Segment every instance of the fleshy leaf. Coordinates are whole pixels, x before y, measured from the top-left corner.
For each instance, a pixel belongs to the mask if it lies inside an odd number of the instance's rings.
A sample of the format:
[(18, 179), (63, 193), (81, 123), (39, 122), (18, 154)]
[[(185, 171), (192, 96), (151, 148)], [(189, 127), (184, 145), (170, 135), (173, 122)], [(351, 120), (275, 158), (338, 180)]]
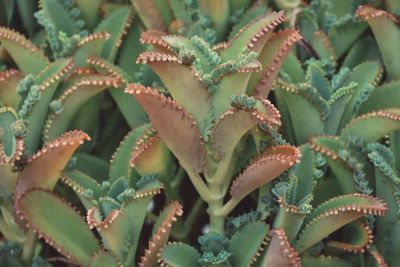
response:
[(25, 192), (30, 189), (38, 187), (46, 189), (53, 189), (58, 180), (61, 175), (61, 172), (69, 161), (71, 156), (78, 147), (80, 145), (86, 140), (90, 140), (90, 138), (84, 133), (80, 131), (72, 131), (64, 134), (48, 144), (28, 160), (28, 164), (19, 175), (19, 177), (15, 191), (15, 201)]
[(62, 254), (81, 265), (88, 266), (91, 255), (101, 248), (94, 235), (89, 229), (83, 219), (75, 210), (62, 200), (50, 192), (40, 189), (34, 189), (23, 194), (17, 202), (19, 212), (19, 216), (21, 220), (26, 222), (26, 227), (32, 229), (45, 239), (46, 242), (58, 250)]
[(74, 63), (75, 67), (84, 67), (88, 65), (86, 61), (88, 57), (100, 56), (104, 47), (106, 42), (110, 39), (111, 35), (106, 32), (95, 32), (90, 35), (83, 38), (80, 41), (77, 45), (76, 49), (73, 55)]
[(387, 210), (386, 204), (382, 201), (365, 194), (355, 194), (343, 195), (329, 200), (320, 205), (311, 212), (312, 213), (305, 218), (303, 229), (295, 245), (296, 250), (300, 253), (304, 252), (319, 241), (326, 237), (343, 226), (361, 217), (369, 215), (384, 215)]
[(157, 8), (156, 7), (154, 0), (131, 0), (133, 6), (137, 12), (143, 23), (147, 29), (152, 29), (163, 30), (166, 28), (164, 24), (161, 16)]
[(396, 63), (400, 60), (398, 51), (396, 48), (395, 44), (400, 42), (400, 29), (399, 25), (400, 21), (394, 16), (386, 11), (377, 9), (372, 6), (368, 5), (359, 6), (356, 12), (357, 16), (364, 20), (368, 22), (374, 34), (381, 52), (386, 69), (388, 73), (388, 79), (396, 79), (400, 78), (400, 66)]
[(139, 232), (134, 232), (138, 229), (132, 229), (132, 226), (127, 216), (123, 214), (121, 210), (115, 210), (111, 212), (108, 216), (101, 220), (100, 212), (96, 207), (92, 207), (94, 208), (89, 209), (86, 216), (86, 219), (90, 229), (96, 229), (100, 235), (102, 239), (103, 246), (117, 256), (121, 261), (125, 260), (127, 253), (130, 248), (129, 245), (131, 245), (130, 238), (135, 235), (139, 235)]
[(131, 166), (135, 168), (137, 172), (141, 175), (148, 175), (154, 173), (165, 174), (166, 171), (171, 163), (170, 158), (169, 150), (168, 149), (158, 134), (154, 134), (148, 133), (150, 134), (141, 137), (136, 143), (131, 155), (130, 162)]
[[(157, 74), (161, 79), (174, 99), (184, 107), (196, 120), (201, 130), (205, 130), (209, 110), (210, 108), (210, 95), (205, 87), (195, 75), (194, 71), (187, 66), (182, 64), (182, 63), (175, 55), (158, 52), (145, 52), (138, 56), (137, 62), (148, 64)], [(181, 77), (178, 79), (175, 77)]]
[(18, 66), (21, 71), (26, 74), (37, 74), (44, 68), (49, 64), (49, 61), (42, 51), (38, 48), (22, 35), (10, 29), (4, 27), (0, 27), (0, 41), (2, 45), (7, 51), (11, 56)]
[(161, 249), (161, 251), (158, 256), (160, 261), (166, 266), (183, 267), (189, 266), (194, 267), (200, 267), (199, 260), (201, 256), (199, 252), (194, 248), (186, 244), (182, 243), (177, 243), (168, 243), (165, 247)]
[(343, 259), (329, 256), (322, 256), (324, 255), (316, 257), (307, 256), (303, 256), (301, 259), (301, 263), (303, 267), (313, 267), (317, 266), (324, 267), (352, 267), (353, 265), (349, 262)]
[(334, 174), (339, 183), (342, 192), (348, 194), (357, 191), (353, 176), (353, 171), (351, 167), (344, 161), (339, 158), (339, 151), (347, 151), (347, 148), (343, 141), (336, 137), (332, 136), (322, 136), (318, 137), (315, 137), (310, 140), (310, 145), (311, 149), (322, 154), (326, 159), (328, 165)]
[(295, 30), (288, 29), (288, 30), (279, 31), (271, 37), (265, 45), (258, 58), (262, 64), (263, 70), (262, 72), (257, 72), (252, 74), (248, 85), (247, 92), (252, 92), (252, 94), (264, 97), (268, 96), (274, 81), (278, 74), (281, 66), (286, 57), (291, 50), (292, 45), (303, 37)]
[(150, 128), (150, 124), (145, 124), (133, 130), (128, 133), (121, 142), (112, 157), (110, 167), (110, 182), (114, 182), (117, 179), (122, 176), (129, 178), (131, 173), (131, 169), (130, 162), (131, 153), (137, 141), (144, 132)]
[(296, 251), (289, 242), (285, 232), (283, 229), (274, 229), (270, 231), (270, 235), (271, 239), (264, 262), (264, 266), (289, 267), (301, 267), (300, 259)]
[(99, 19), (98, 11), (100, 7), (102, 0), (75, 0), (74, 3), (76, 6), (81, 12), (81, 16), (82, 18), (85, 22), (85, 26), (91, 30), (94, 28)]
[(238, 202), (255, 189), (271, 181), (299, 161), (300, 153), (297, 148), (290, 146), (276, 146), (268, 149), (255, 161), (251, 164), (234, 180), (230, 189), (230, 195)]
[(369, 248), (373, 241), (373, 236), (372, 231), (369, 226), (363, 223), (352, 223), (345, 226), (339, 230), (341, 234), (341, 240), (328, 241), (327, 246), (333, 247), (347, 252), (354, 253), (361, 252), (361, 253), (365, 252)]
[[(400, 109), (396, 108), (391, 108), (393, 109), (388, 109), (375, 111), (362, 115), (350, 121), (342, 131), (341, 134), (342, 137), (351, 136), (356, 136), (363, 139), (366, 143), (374, 142), (378, 140), (394, 130), (399, 129), (400, 127)], [(368, 129), (368, 131), (365, 130)]]
[(358, 113), (358, 114), (362, 114), (383, 109), (392, 108), (400, 106), (400, 80), (389, 82), (375, 88), (371, 93), (367, 100), (362, 104)]
[[(229, 242), (228, 247), (228, 251), (232, 253), (230, 260), (234, 262), (235, 266), (249, 266), (253, 264), (257, 259), (260, 253), (264, 248), (267, 243), (268, 239), (268, 225), (262, 222), (249, 222), (242, 227), (233, 234)], [(242, 249), (244, 244), (246, 244), (246, 249)]]
[(268, 100), (259, 98), (248, 98), (249, 100), (253, 99), (255, 101), (253, 107), (247, 110), (247, 108), (239, 109), (232, 108), (222, 114), (217, 120), (210, 134), (210, 140), (213, 148), (221, 157), (232, 152), (242, 136), (252, 128), (258, 124), (265, 123), (275, 126), (280, 124), (280, 116), (279, 112)]
[(168, 240), (169, 234), (171, 230), (173, 222), (177, 220), (177, 217), (182, 215), (183, 211), (181, 205), (177, 202), (173, 202), (162, 211), (158, 219), (158, 222), (155, 223), (155, 232), (153, 236), (149, 241), (149, 245), (145, 252), (144, 256), (142, 256), (140, 261), (138, 265), (140, 267), (152, 267), (157, 261), (157, 255), (159, 251), (165, 244)]
[(118, 88), (121, 80), (109, 76), (93, 75), (89, 78), (84, 78), (75, 83), (61, 94), (58, 99), (62, 109), (61, 111), (57, 110), (52, 112), (47, 119), (44, 131), (44, 140), (46, 141), (54, 138), (67, 129), (72, 119), (80, 107), (89, 99), (101, 91), (111, 87)]
[(170, 99), (150, 88), (134, 84), (128, 85), (128, 87), (125, 92), (134, 95), (139, 103), (140, 103), (149, 116), (151, 122), (158, 132), (160, 136), (185, 168), (200, 172), (203, 170), (205, 158), (205, 149), (199, 131), (193, 118), (180, 106), (173, 100)]
[(95, 31), (99, 31), (100, 32), (105, 31), (110, 33), (110, 37), (104, 45), (103, 50), (101, 56), (112, 61), (114, 60), (117, 54), (119, 48), (122, 42), (123, 37), (127, 32), (132, 23), (133, 17), (132, 11), (130, 7), (124, 6), (115, 10), (104, 19), (101, 22), (97, 27)]
[[(50, 102), (54, 95), (59, 84), (65, 75), (70, 71), (73, 66), (72, 59), (59, 59), (46, 66), (34, 79), (35, 84), (39, 85), (40, 94), (39, 100), (35, 102), (29, 111), (22, 116), (22, 118), (34, 123), (29, 123), (27, 129), (28, 127), (29, 134), (24, 138), (27, 149), (26, 153), (30, 156), (35, 153), (39, 145), (43, 128), (43, 126), (49, 107)], [(21, 115), (24, 105), (19, 110), (19, 114)], [(29, 103), (29, 94), (25, 100)], [(58, 133), (62, 135), (62, 132)], [(52, 137), (56, 138), (57, 136)]]
[(11, 69), (4, 71), (0, 72), (0, 94), (1, 104), (8, 106), (10, 106), (16, 109), (19, 101), (20, 101), (20, 97), (17, 93), (17, 88), (19, 83), (23, 77), (22, 73), (17, 70), (13, 69)]
[(234, 36), (229, 41), (227, 45), (222, 54), (223, 61), (230, 59), (235, 59), (241, 53), (243, 48), (245, 47), (252, 50), (256, 52), (260, 52), (266, 42), (271, 35), (275, 27), (279, 24), (285, 22), (285, 17), (282, 11), (278, 12), (269, 13), (263, 15), (256, 18), (244, 27)]
[(91, 257), (90, 262), (90, 267), (120, 267), (121, 265), (114, 256), (110, 253), (103, 250), (100, 250), (97, 252)]
[(94, 199), (96, 199), (100, 197), (102, 193), (101, 190), (101, 185), (94, 179), (88, 175), (78, 170), (73, 170), (69, 171), (66, 171), (62, 177), (61, 176), (61, 181), (65, 184), (72, 188), (77, 194), (83, 195), (87, 196), (88, 190), (90, 190), (90, 193)]
[[(292, 123), (292, 126), (297, 139), (297, 143), (301, 144), (307, 141), (307, 139), (314, 135), (324, 132), (324, 125), (326, 118), (330, 112), (330, 108), (326, 101), (317, 93), (316, 89), (307, 84), (294, 85), (280, 81), (276, 83), (276, 90), (280, 99), (285, 103), (289, 112)], [(308, 125), (310, 127), (304, 127), (304, 125)]]

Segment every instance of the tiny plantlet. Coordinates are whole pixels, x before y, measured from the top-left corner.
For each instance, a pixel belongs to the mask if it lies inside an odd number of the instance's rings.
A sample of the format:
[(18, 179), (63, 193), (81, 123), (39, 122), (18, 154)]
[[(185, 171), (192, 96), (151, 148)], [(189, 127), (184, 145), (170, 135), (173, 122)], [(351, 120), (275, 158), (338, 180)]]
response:
[(81, 266), (86, 267), (316, 267), (400, 267), (400, 81), (400, 60), (397, 48), (400, 41), (400, 5), (397, 0), (359, 0), (341, 1), (319, 0), (103, 0), (0, 0), (0, 266), (21, 267)]

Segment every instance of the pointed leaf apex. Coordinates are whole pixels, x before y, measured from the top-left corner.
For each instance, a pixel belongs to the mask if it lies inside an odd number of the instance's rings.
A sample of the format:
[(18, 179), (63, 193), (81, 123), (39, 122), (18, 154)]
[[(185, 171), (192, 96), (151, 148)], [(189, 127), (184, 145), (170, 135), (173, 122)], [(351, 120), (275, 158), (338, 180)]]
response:
[(144, 256), (142, 256), (138, 265), (140, 267), (151, 267), (156, 264), (158, 259), (157, 256), (159, 252), (168, 240), (169, 234), (172, 228), (172, 224), (177, 221), (177, 217), (182, 216), (183, 212), (182, 206), (177, 201), (173, 201), (166, 207), (162, 213), (168, 212), (165, 218), (159, 227), (156, 231), (149, 243), (148, 249), (145, 250)]
[(87, 212), (86, 218), (87, 224), (88, 224), (90, 229), (94, 229), (95, 228), (99, 231), (106, 229), (116, 220), (118, 216), (122, 215), (122, 211), (120, 210), (114, 210), (107, 215), (103, 220), (100, 220), (96, 218), (100, 213), (97, 207), (91, 207)]
[(245, 31), (253, 25), (259, 21), (267, 17), (271, 17), (273, 16), (274, 18), (266, 24), (261, 27), (257, 32), (255, 32), (253, 36), (246, 45), (248, 49), (252, 49), (257, 43), (265, 34), (269, 33), (274, 30), (276, 26), (286, 21), (286, 18), (283, 11), (276, 12), (274, 11), (275, 12), (265, 14), (256, 18), (249, 23), (241, 29), (239, 31), (231, 40), (229, 40), (226, 46), (227, 48), (232, 45), (237, 38)]
[(297, 251), (292, 247), (284, 230), (282, 229), (274, 229), (270, 231), (269, 235), (271, 239), (268, 249), (266, 257), (266, 266), (281, 266), (300, 267), (301, 263), (300, 258)]

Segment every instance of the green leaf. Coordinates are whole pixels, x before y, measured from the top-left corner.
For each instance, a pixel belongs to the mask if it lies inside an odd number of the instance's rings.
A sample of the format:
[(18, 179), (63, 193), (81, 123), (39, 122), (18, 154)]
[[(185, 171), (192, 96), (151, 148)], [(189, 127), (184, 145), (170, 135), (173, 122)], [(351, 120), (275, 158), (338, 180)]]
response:
[(25, 74), (37, 74), (44, 68), (49, 64), (49, 61), (42, 51), (22, 35), (10, 29), (4, 27), (0, 27), (0, 41), (2, 45), (11, 56), (21, 71)]
[(59, 179), (60, 173), (64, 168), (70, 159), (75, 150), (86, 140), (90, 140), (90, 138), (84, 133), (80, 131), (72, 131), (66, 133), (49, 143), (27, 161), (28, 164), (25, 167), (22, 172), (19, 173), (19, 177), (15, 191), (15, 195), (14, 196), (16, 200), (25, 192), (30, 189), (35, 188), (53, 189)]
[[(293, 125), (292, 125), (296, 138), (298, 144), (301, 144), (305, 142), (312, 136), (318, 134), (323, 133), (325, 120), (330, 111), (330, 108), (326, 101), (317, 93), (316, 89), (306, 84), (301, 85), (301, 88), (297, 85), (281, 82), (276, 83), (277, 89), (281, 98), (285, 103), (288, 109), (291, 119)], [(304, 125), (308, 125), (308, 127), (304, 127)]]
[[(230, 261), (234, 263), (233, 267), (234, 266), (249, 266), (254, 263), (257, 258), (257, 254), (261, 251), (265, 240), (266, 242), (269, 226), (262, 222), (249, 222), (242, 227), (237, 230), (232, 236), (229, 242), (227, 250), (232, 254)], [(243, 249), (244, 246), (247, 249)]]
[(327, 201), (315, 208), (305, 219), (303, 229), (295, 245), (295, 249), (300, 253), (302, 253), (318, 242), (343, 226), (361, 217), (369, 215), (384, 215), (387, 210), (386, 204), (380, 200), (367, 195), (357, 194), (349, 194), (340, 196)]
[(220, 157), (230, 157), (241, 138), (251, 129), (258, 124), (267, 123), (273, 126), (280, 125), (280, 115), (278, 111), (268, 100), (264, 100), (260, 98), (254, 98), (255, 103), (253, 108), (249, 109), (237, 109), (231, 108), (220, 116), (214, 124), (214, 126), (210, 134), (210, 142), (213, 149), (217, 152)]
[(400, 43), (400, 29), (398, 25), (399, 22), (397, 18), (391, 14), (385, 11), (377, 9), (370, 5), (359, 6), (356, 12), (357, 16), (366, 21), (370, 26), (374, 34), (376, 40), (378, 44), (388, 75), (388, 79), (391, 80), (400, 78), (400, 67), (397, 63), (400, 59), (398, 51), (394, 44)]
[(174, 101), (167, 98), (153, 89), (138, 85), (133, 84), (128, 86), (125, 92), (134, 95), (143, 108), (147, 113), (151, 122), (158, 132), (161, 137), (177, 158), (185, 169), (195, 171), (196, 173), (201, 172), (204, 166), (205, 158), (205, 149), (198, 129), (192, 117), (180, 106)]
[(303, 267), (313, 267), (317, 266), (324, 267), (352, 267), (353, 265), (349, 262), (343, 259), (326, 256), (321, 255), (323, 256), (314, 257), (310, 256), (303, 256), (301, 259), (301, 263)]
[(339, 129), (342, 129), (351, 119), (355, 117), (360, 106), (362, 102), (366, 100), (365, 93), (369, 87), (371, 88), (377, 84), (380, 80), (382, 75), (382, 68), (380, 63), (376, 61), (372, 61), (368, 62), (365, 62), (355, 67), (351, 73), (347, 78), (347, 83), (357, 83), (357, 86), (352, 90), (351, 99), (346, 107), (342, 117)]
[(119, 79), (110, 76), (96, 75), (92, 75), (87, 78), (83, 78), (75, 83), (69, 88), (65, 89), (63, 93), (57, 99), (62, 107), (61, 112), (57, 111), (50, 113), (47, 119), (44, 132), (44, 139), (45, 141), (53, 139), (67, 129), (74, 116), (81, 106), (88, 100), (95, 95), (104, 90), (111, 87), (118, 88), (120, 83)]
[(272, 147), (263, 152), (261, 156), (244, 170), (233, 182), (230, 189), (230, 194), (235, 201), (238, 202), (254, 190), (263, 185), (271, 181), (299, 161), (300, 154), (296, 147), (288, 146), (275, 146), (277, 147)]
[[(40, 99), (34, 103), (30, 111), (22, 118), (35, 123), (29, 123), (27, 126), (29, 134), (24, 139), (28, 156), (30, 156), (34, 154), (39, 146), (46, 116), (49, 109), (50, 102), (54, 95), (59, 84), (66, 73), (68, 73), (72, 66), (72, 62), (71, 59), (59, 59), (46, 66), (34, 79), (34, 83), (38, 85), (41, 93)], [(63, 133), (60, 131), (59, 135)], [(25, 100), (29, 102), (29, 99)], [(57, 134), (53, 139), (57, 137)]]
[(266, 97), (269, 93), (275, 80), (279, 73), (280, 68), (287, 56), (291, 52), (291, 48), (294, 44), (296, 42), (302, 38), (298, 32), (291, 29), (281, 31), (272, 34), (271, 38), (267, 41), (260, 53), (258, 58), (262, 65), (263, 71), (261, 72), (255, 72), (251, 74), (250, 80), (247, 86), (247, 92), (252, 95), (257, 95), (262, 97)]
[(329, 38), (325, 33), (325, 32), (321, 30), (318, 30), (313, 33), (313, 38), (311, 39), (311, 43), (312, 47), (317, 53), (321, 60), (325, 59), (334, 62), (336, 61), (336, 52)]
[(137, 233), (141, 233), (142, 228), (145, 221), (147, 209), (150, 202), (154, 195), (159, 194), (162, 188), (159, 182), (152, 182), (146, 186), (146, 189), (139, 190), (136, 194), (134, 199), (128, 201), (122, 204), (122, 211), (128, 218), (131, 224), (130, 229), (134, 229), (135, 234), (131, 237), (130, 244), (130, 248), (127, 256), (125, 262), (125, 266), (132, 266), (135, 259), (137, 246), (138, 246), (140, 235)]
[(352, 168), (344, 161), (339, 158), (340, 151), (348, 151), (346, 146), (343, 141), (336, 137), (332, 136), (322, 136), (310, 139), (311, 147), (315, 152), (320, 152), (326, 159), (328, 165), (332, 171), (336, 178), (339, 183), (342, 192), (347, 194), (357, 192), (356, 186), (354, 181)]
[(6, 106), (10, 106), (15, 109), (17, 109), (18, 104), (20, 100), (20, 96), (17, 93), (17, 88), (19, 84), (23, 77), (22, 73), (18, 71), (13, 69), (9, 69), (0, 73), (0, 94), (1, 104), (5, 105)]
[(373, 242), (374, 237), (371, 229), (367, 224), (359, 222), (355, 222), (346, 225), (338, 230), (340, 234), (339, 240), (336, 238), (327, 242), (327, 246), (330, 247), (347, 252), (354, 253), (358, 253), (356, 252), (363, 253), (367, 249), (368, 249)]
[(73, 170), (71, 171), (66, 171), (61, 179), (64, 183), (71, 187), (75, 192), (79, 194), (83, 194), (86, 196), (87, 191), (90, 190), (93, 195), (92, 197), (95, 199), (99, 198), (102, 194), (101, 189), (101, 185), (94, 179), (88, 175), (78, 170)]
[(74, 3), (77, 8), (81, 11), (80, 15), (85, 22), (85, 28), (86, 26), (89, 30), (93, 30), (97, 23), (99, 19), (99, 15), (98, 13), (102, 0), (75, 0)]
[(351, 46), (355, 43), (355, 41), (359, 39), (363, 32), (367, 29), (367, 25), (364, 23), (359, 21), (351, 22), (345, 23), (332, 27), (328, 34), (329, 39), (331, 40), (332, 44), (335, 49), (337, 57), (341, 58), (340, 57), (348, 51)]
[(103, 250), (100, 250), (93, 255), (90, 261), (90, 267), (117, 267), (121, 266), (120, 264), (112, 254)]
[(31, 228), (37, 231), (39, 235), (43, 236), (44, 240), (57, 249), (67, 257), (71, 257), (73, 261), (81, 265), (89, 266), (90, 258), (100, 247), (94, 235), (87, 226), (85, 222), (74, 209), (62, 200), (50, 192), (40, 189), (35, 189), (25, 193), (18, 201), (17, 204), (19, 207), (21, 219), (27, 223)]
[(131, 25), (133, 17), (132, 10), (129, 6), (124, 6), (115, 10), (110, 14), (97, 26), (95, 31), (98, 32), (106, 31), (106, 32), (110, 33), (110, 37), (104, 45), (102, 53), (102, 57), (107, 59), (113, 62), (117, 55), (118, 49), (122, 42), (122, 37), (126, 34), (128, 29)]
[(177, 220), (177, 217), (182, 215), (183, 211), (181, 205), (177, 202), (172, 202), (160, 213), (159, 217), (154, 226), (153, 235), (149, 242), (148, 247), (145, 251), (144, 257), (143, 255), (140, 261), (139, 266), (146, 267), (150, 267), (154, 266), (157, 262), (157, 255), (159, 251), (165, 244), (168, 240), (170, 232), (172, 227), (172, 223)]
[[(203, 134), (207, 126), (207, 120), (211, 102), (211, 97), (204, 85), (200, 82), (199, 78), (195, 76), (195, 72), (190, 68), (182, 63), (176, 56), (170, 54), (159, 52), (145, 52), (138, 56), (138, 62), (147, 63), (155, 73), (159, 76), (173, 98), (185, 108), (196, 120)], [(178, 80), (177, 77), (181, 77)]]
[(352, 47), (347, 54), (342, 64), (343, 67), (353, 68), (360, 64), (364, 61), (376, 61), (380, 59), (381, 55), (375, 39), (372, 36), (368, 35), (367, 36), (361, 37)]
[(362, 114), (383, 109), (392, 108), (400, 106), (400, 81), (392, 81), (375, 88), (371, 93), (367, 100), (362, 104), (358, 113), (358, 114)]
[(110, 170), (110, 175), (109, 175), (111, 184), (117, 179), (121, 177), (129, 178), (131, 173), (130, 160), (132, 151), (136, 144), (139, 138), (150, 128), (150, 124), (144, 124), (129, 132), (121, 142), (114, 154), (111, 161)]
[(86, 174), (95, 179), (99, 182), (106, 180), (108, 180), (109, 176), (108, 177), (109, 171), (109, 166), (107, 162), (101, 159), (91, 155), (87, 154), (80, 153), (76, 153), (75, 156), (77, 158), (76, 163), (74, 166), (74, 168)]
[(194, 267), (200, 267), (199, 260), (201, 256), (199, 252), (194, 248), (186, 244), (182, 243), (168, 243), (161, 251), (159, 258), (164, 263), (170, 266), (179, 267), (185, 267), (189, 266)]
[(87, 60), (90, 57), (102, 56), (101, 55), (104, 47), (106, 43), (110, 39), (111, 35), (107, 32), (95, 32), (90, 35), (85, 37), (81, 39), (76, 48), (73, 55), (74, 63), (74, 67), (85, 67), (88, 65)]
[[(352, 136), (356, 136), (362, 139), (368, 143), (377, 141), (381, 138), (395, 130), (400, 128), (400, 108), (393, 108), (389, 109), (375, 111), (362, 115), (354, 119), (348, 123), (342, 131), (341, 134), (342, 137)], [(368, 129), (368, 131), (365, 130)]]
[(271, 35), (274, 29), (278, 24), (282, 23), (285, 19), (282, 11), (280, 12), (275, 12), (268, 14), (268, 13), (258, 17), (248, 24), (240, 31), (228, 41), (226, 50), (225, 48), (222, 54), (223, 63), (224, 62), (230, 59), (237, 59), (243, 48), (248, 48), (256, 52), (260, 52), (266, 42)]
[(56, 33), (63, 32), (67, 34), (67, 36), (71, 36), (79, 32), (79, 30), (73, 19), (66, 8), (62, 5), (60, 1), (56, 0), (39, 0), (39, 5), (41, 10), (45, 11), (46, 16), (51, 22), (54, 25)]

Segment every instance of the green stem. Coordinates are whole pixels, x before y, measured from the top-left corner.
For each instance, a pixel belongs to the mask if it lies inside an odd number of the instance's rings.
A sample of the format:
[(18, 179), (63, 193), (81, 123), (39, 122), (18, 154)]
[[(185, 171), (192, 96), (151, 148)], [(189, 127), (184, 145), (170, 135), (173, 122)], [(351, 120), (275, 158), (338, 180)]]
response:
[(28, 230), (25, 243), (24, 243), (21, 257), (24, 262), (26, 263), (30, 263), (34, 254), (34, 252), (36, 241), (36, 235), (32, 230)]
[(210, 216), (210, 231), (217, 232), (224, 234), (224, 230), (225, 216), (222, 214), (218, 212), (220, 211), (223, 204), (223, 200), (221, 197), (220, 199), (210, 202), (209, 201), (209, 206), (208, 210), (207, 210)]
[(188, 175), (191, 180), (192, 183), (196, 190), (199, 194), (202, 199), (207, 202), (211, 202), (211, 201), (215, 200), (215, 196), (214, 196), (206, 185), (203, 181), (199, 174), (189, 169), (187, 169), (187, 171)]

